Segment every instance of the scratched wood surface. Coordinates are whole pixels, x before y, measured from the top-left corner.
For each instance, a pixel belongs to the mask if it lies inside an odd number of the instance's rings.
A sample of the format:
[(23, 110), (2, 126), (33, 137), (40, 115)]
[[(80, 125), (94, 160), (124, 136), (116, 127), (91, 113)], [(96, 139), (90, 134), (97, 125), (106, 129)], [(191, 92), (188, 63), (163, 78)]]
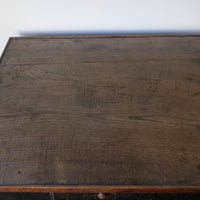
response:
[(150, 37), (105, 37), (31, 38), (11, 38), (2, 57), (0, 67), (0, 185), (106, 185), (185, 186), (200, 186), (200, 36)]

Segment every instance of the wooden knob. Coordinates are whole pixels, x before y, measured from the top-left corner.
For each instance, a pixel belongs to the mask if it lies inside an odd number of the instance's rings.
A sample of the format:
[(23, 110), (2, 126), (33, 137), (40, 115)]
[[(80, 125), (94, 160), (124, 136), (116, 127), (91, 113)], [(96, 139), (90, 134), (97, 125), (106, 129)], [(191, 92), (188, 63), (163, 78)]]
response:
[(98, 196), (98, 198), (102, 200), (106, 198), (106, 195), (102, 193), (100, 193), (96, 196)]

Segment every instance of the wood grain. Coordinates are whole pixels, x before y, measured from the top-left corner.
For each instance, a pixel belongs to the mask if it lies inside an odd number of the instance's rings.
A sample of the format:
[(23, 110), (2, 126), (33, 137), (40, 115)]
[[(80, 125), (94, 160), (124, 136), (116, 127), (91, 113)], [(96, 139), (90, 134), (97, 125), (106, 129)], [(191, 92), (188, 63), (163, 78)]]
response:
[(69, 39), (63, 38), (22, 38), (24, 39), (18, 38), (11, 39), (2, 63), (5, 64), (43, 64), (47, 63), (49, 64), (56, 63), (87, 62), (91, 63), (95, 62), (99, 63), (106, 62), (114, 62), (142, 60), (172, 60), (199, 59), (199, 53), (200, 37), (194, 36), (189, 37), (135, 37), (131, 38), (127, 37), (109, 38), (101, 38), (96, 37), (92, 38), (73, 38)]
[(132, 186), (200, 186), (200, 36), (189, 36), (181, 37), (175, 36), (173, 37), (160, 37), (76, 38), (15, 38), (11, 39), (2, 59), (0, 67), (0, 184), (5, 186), (16, 185), (105, 185), (115, 186), (119, 185)]

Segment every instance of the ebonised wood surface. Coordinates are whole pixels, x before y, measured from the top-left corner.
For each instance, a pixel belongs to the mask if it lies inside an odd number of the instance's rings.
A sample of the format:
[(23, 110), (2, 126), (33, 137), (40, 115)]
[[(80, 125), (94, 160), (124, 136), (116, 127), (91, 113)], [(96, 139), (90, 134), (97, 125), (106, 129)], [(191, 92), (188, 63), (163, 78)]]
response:
[[(106, 195), (106, 200), (199, 200), (200, 198), (200, 194), (162, 194), (155, 193), (151, 194), (112, 194)], [(53, 200), (51, 199), (50, 198), (50, 194), (38, 193), (0, 193), (0, 200)], [(54, 196), (55, 200), (99, 200), (96, 194), (54, 194)]]

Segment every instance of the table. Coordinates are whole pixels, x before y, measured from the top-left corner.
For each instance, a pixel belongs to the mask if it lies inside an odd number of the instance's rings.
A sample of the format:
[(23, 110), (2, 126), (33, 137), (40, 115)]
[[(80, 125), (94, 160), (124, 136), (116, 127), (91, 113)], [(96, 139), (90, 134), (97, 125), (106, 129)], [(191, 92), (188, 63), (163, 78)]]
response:
[(143, 36), (127, 35), (121, 36), (115, 35), (113, 36), (88, 36), (14, 37), (10, 39), (1, 59), (0, 70), (0, 192), (43, 192), (90, 193), (169, 192), (192, 192), (200, 192), (200, 35), (149, 35)]

